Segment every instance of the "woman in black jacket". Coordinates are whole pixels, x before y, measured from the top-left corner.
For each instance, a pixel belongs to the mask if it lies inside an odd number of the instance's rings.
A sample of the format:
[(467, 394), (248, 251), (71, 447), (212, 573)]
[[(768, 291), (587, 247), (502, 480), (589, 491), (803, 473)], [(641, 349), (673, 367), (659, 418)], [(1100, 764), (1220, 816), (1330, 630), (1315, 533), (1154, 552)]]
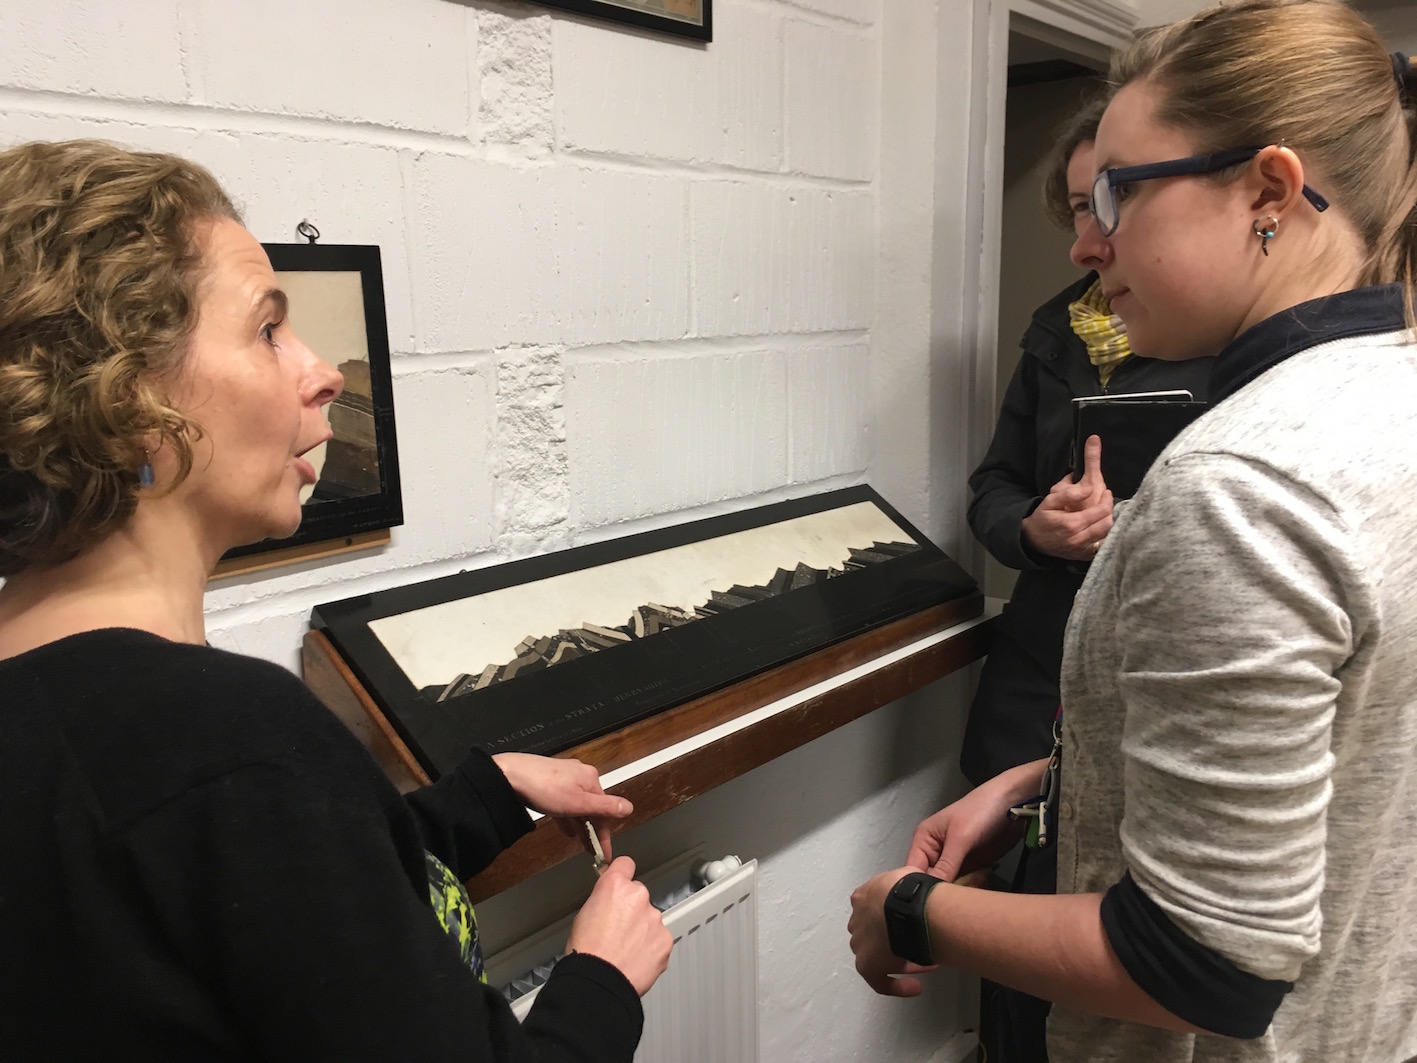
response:
[(1057, 708), (1063, 634), (1072, 601), (1110, 524), (1110, 507), (1068, 510), (1054, 500), (1071, 485), (1072, 398), (1102, 394), (1184, 389), (1203, 402), (1213, 358), (1168, 363), (1128, 352), (1124, 329), (1099, 292), (1096, 270), (1107, 251), (1088, 211), (1093, 141), (1106, 100), (1098, 100), (1079, 113), (1061, 134), (1044, 191), (1049, 218), (1076, 230), (1071, 261), (1090, 272), (1037, 309), (1021, 343), (1023, 353), (1007, 389), (991, 444), (969, 481), (972, 497), (967, 516), (975, 535), (997, 561), (1020, 572), (1012, 598), (994, 626), (990, 652), (970, 712), (961, 759), (962, 771), (975, 786), (1010, 767), (1047, 755), (1052, 746), (1051, 725)]
[[(1021, 341), (1022, 355), (1007, 389), (989, 450), (968, 481), (972, 494), (968, 517), (973, 532), (997, 561), (1020, 572), (1012, 597), (993, 626), (990, 649), (969, 714), (961, 756), (961, 771), (976, 786), (1012, 767), (1050, 755), (1053, 722), (1058, 707), (1064, 631), (1072, 604), (1093, 556), (1111, 526), (1113, 500), (1109, 492), (1071, 483), (1072, 399), (1083, 396), (1182, 389), (1205, 401), (1212, 357), (1170, 363), (1131, 353), (1121, 321), (1111, 315), (1096, 274), (1111, 250), (1098, 233), (1088, 205), (1094, 171), (1093, 142), (1107, 100), (1099, 99), (1082, 109), (1060, 133), (1043, 191), (1049, 219), (1077, 234), (1070, 258), (1088, 273), (1037, 309)], [(992, 1063), (1046, 1061), (1044, 1033), (1048, 1003), (985, 981), (981, 995), (981, 1036)], [(1013, 882), (1016, 891), (1051, 894), (1056, 885), (1056, 857), (1052, 849), (1026, 850)]]

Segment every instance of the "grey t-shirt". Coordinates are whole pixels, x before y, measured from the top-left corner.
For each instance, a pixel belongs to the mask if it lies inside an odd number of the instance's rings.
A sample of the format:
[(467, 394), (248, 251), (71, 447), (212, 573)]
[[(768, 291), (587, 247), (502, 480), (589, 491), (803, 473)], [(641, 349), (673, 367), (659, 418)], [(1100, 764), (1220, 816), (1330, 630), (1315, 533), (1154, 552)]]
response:
[(1296, 354), (1217, 406), (1173, 442), (1119, 518), (1076, 601), (1068, 629), (1063, 673), (1064, 777), (1059, 836), (1059, 892), (1104, 892), (1129, 871), (1138, 886), (1187, 936), (1257, 977), (1295, 982), (1265, 1035), (1255, 1041), (1177, 1034), (1055, 1008), (1048, 1028), (1051, 1061), (1304, 1061), (1394, 1063), (1417, 1055), (1417, 347), (1399, 332), (1322, 344)]

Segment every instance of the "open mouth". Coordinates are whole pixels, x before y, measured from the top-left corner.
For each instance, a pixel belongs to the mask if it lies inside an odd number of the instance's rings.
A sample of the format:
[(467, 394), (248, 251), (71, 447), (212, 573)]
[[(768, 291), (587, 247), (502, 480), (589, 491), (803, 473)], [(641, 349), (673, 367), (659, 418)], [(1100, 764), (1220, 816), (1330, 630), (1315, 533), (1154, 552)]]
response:
[(327, 432), (322, 438), (297, 453), (294, 457), (294, 465), (304, 484), (314, 484), (318, 479), (318, 474), (312, 464), (304, 458), (304, 455), (333, 439), (333, 432)]

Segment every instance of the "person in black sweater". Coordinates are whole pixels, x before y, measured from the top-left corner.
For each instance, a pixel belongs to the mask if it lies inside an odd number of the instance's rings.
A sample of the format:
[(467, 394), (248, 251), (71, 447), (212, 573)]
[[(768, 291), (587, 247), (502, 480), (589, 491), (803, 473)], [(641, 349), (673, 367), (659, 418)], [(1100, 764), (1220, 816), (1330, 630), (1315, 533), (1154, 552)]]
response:
[[(1072, 398), (1092, 395), (1183, 389), (1204, 402), (1214, 358), (1164, 362), (1132, 353), (1123, 327), (1102, 294), (1097, 272), (1111, 253), (1088, 208), (1094, 170), (1093, 144), (1107, 99), (1086, 104), (1060, 132), (1044, 188), (1045, 208), (1053, 222), (1076, 233), (1070, 259), (1087, 274), (1038, 308), (1021, 341), (1022, 354), (1006, 392), (989, 450), (970, 478), (969, 525), (997, 561), (1020, 572), (1012, 596), (993, 625), (989, 651), (968, 716), (960, 761), (963, 774), (976, 787), (1012, 767), (1048, 756), (1053, 746), (1052, 726), (1059, 706), (1064, 633), (1072, 604), (1098, 548), (1111, 528), (1114, 500), (1097, 472), (1072, 483)], [(1044, 1036), (1049, 1003), (985, 980), (981, 989), (981, 1038), (991, 1063), (1039, 1063), (1047, 1058)], [(1012, 884), (1020, 892), (1053, 893), (1056, 886), (1056, 852), (1025, 849)], [(1100, 448), (1094, 443), (1089, 464), (1100, 464)]]
[(23, 145), (0, 153), (0, 509), (0, 1031), (5, 1063), (83, 1059), (162, 1061), (332, 1060), (630, 1061), (644, 1022), (639, 998), (666, 968), (672, 942), (627, 857), (611, 863), (573, 924), (566, 958), (556, 967), (523, 1026), (481, 978), (474, 917), (461, 884), (531, 827), (527, 805), (556, 817), (594, 818), (608, 846), (607, 819), (629, 814), (629, 801), (603, 793), (595, 769), (575, 761), (476, 752), (430, 787), (401, 797), (353, 736), (291, 675), (275, 665), (206, 647), (202, 611), (206, 575), (229, 547), (292, 532), (300, 520), (299, 492), (315, 475), (302, 455), (329, 436), (321, 408), (337, 395), (342, 381), (289, 330), (283, 296), (265, 254), (210, 173), (181, 159), (89, 142)]

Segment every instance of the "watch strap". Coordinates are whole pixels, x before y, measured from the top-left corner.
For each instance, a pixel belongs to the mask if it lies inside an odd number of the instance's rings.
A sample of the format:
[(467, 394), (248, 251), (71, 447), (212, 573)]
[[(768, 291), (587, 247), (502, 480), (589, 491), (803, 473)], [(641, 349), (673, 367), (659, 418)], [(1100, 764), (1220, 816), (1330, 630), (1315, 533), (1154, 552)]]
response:
[(902, 958), (921, 965), (930, 965), (935, 963), (925, 910), (928, 896), (943, 880), (924, 872), (912, 872), (899, 879), (888, 893), (884, 905), (887, 936), (892, 953)]

